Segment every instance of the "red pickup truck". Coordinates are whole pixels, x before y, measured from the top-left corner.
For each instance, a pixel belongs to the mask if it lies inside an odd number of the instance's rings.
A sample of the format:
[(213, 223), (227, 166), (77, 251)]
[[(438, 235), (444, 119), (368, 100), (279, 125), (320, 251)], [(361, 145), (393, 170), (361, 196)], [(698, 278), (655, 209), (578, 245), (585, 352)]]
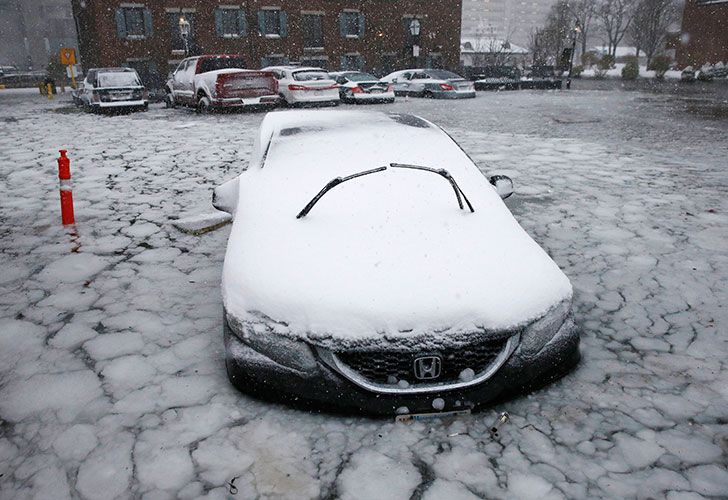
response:
[(237, 55), (203, 55), (184, 59), (170, 76), (166, 86), (166, 103), (168, 107), (182, 105), (194, 107), (202, 113), (215, 109), (250, 107), (255, 108), (276, 106), (280, 100), (277, 81), (271, 72), (244, 69), (245, 65), (243, 58)]

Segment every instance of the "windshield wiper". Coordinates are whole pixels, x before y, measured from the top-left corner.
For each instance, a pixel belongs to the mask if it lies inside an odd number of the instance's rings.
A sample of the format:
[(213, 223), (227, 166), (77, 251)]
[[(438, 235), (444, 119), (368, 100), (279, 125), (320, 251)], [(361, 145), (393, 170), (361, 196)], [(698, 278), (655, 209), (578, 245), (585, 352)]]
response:
[(473, 207), (462, 190), (456, 182), (452, 175), (446, 169), (438, 169), (422, 166), (409, 164), (391, 163), (390, 166), (394, 168), (404, 168), (428, 171), (440, 175), (448, 181), (452, 187), (455, 193), (460, 209), (464, 209), (463, 200), (464, 200), (472, 214), (474, 211)]
[(306, 216), (314, 206), (329, 190), (342, 183), (355, 178), (386, 170), (387, 166), (383, 166), (377, 168), (360, 172), (344, 177), (337, 177), (328, 182), (324, 187), (298, 214), (295, 218), (299, 219)]

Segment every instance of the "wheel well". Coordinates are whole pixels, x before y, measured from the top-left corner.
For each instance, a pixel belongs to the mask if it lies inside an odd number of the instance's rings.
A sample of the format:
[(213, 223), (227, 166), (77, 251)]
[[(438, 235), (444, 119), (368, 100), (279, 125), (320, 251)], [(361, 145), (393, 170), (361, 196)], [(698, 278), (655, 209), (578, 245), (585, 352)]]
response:
[(201, 89), (197, 91), (197, 98), (198, 100), (202, 98), (203, 97), (207, 97), (207, 95), (205, 91)]

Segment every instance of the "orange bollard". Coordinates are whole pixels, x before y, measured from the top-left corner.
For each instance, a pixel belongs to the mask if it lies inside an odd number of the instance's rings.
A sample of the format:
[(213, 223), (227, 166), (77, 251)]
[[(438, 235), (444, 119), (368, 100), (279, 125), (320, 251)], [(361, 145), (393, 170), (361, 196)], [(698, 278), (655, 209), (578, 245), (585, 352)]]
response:
[(67, 150), (59, 150), (61, 156), (57, 159), (58, 163), (60, 186), (60, 195), (62, 222), (63, 225), (75, 224), (73, 204), (71, 179), (70, 164), (70, 159), (66, 156)]

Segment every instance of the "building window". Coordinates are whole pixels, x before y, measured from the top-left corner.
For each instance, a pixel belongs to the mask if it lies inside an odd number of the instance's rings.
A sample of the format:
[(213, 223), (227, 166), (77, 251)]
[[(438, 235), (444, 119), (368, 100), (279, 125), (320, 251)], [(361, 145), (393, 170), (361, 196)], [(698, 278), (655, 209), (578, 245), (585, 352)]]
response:
[(302, 58), (302, 64), (307, 66), (319, 68), (326, 70), (328, 70), (328, 58), (324, 57), (318, 58)]
[(288, 65), (289, 61), (287, 57), (282, 54), (271, 54), (261, 59), (261, 67), (263, 68), (271, 66), (283, 66)]
[(234, 38), (246, 36), (247, 32), (247, 24), (245, 16), (245, 11), (239, 8), (219, 8), (215, 10), (215, 16), (216, 32), (219, 37)]
[(317, 14), (305, 14), (303, 17), (303, 24), (304, 48), (323, 48), (324, 44), (323, 23), (323, 15)]
[(362, 71), (364, 68), (364, 59), (361, 55), (357, 53), (348, 54), (341, 56), (341, 71)]
[(259, 32), (263, 35), (270, 38), (285, 37), (287, 36), (287, 14), (283, 11), (276, 9), (263, 9), (258, 12), (258, 16)]
[(147, 9), (143, 7), (123, 7), (116, 9), (115, 14), (117, 33), (120, 38), (144, 38), (152, 35), (152, 25), (151, 12)]
[(188, 12), (169, 12), (167, 13), (172, 52), (173, 51), (185, 51), (185, 44), (180, 29), (180, 18), (186, 20), (190, 25), (190, 29), (187, 42), (187, 47), (189, 54), (195, 54), (196, 50), (192, 48), (196, 47), (195, 40), (195, 18), (194, 13)]
[(339, 16), (340, 32), (342, 37), (349, 38), (360, 38), (364, 36), (365, 26), (365, 17), (362, 13), (358, 12), (344, 11)]

